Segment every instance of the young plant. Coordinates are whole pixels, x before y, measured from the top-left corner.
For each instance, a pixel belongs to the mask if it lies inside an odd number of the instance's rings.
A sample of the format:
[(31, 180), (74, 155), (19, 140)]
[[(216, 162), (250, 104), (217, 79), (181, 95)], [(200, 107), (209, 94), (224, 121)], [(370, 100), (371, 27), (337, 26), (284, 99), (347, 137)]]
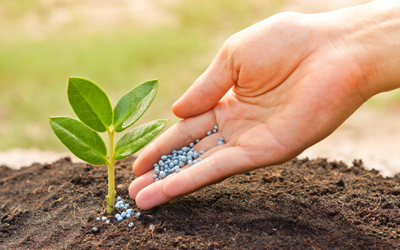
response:
[[(126, 133), (116, 144), (114, 149), (114, 134), (121, 132), (133, 125), (144, 113), (153, 101), (158, 89), (158, 80), (150, 80), (138, 85), (124, 95), (118, 102), (113, 111), (109, 98), (106, 93), (95, 83), (87, 79), (76, 77), (70, 77), (68, 83), (67, 94), (70, 105), (80, 120), (75, 119), (68, 117), (49, 117), (50, 124), (55, 134), (68, 149), (77, 157), (93, 165), (101, 165), (106, 163), (108, 168), (108, 195), (106, 196), (107, 204), (107, 213), (111, 214), (114, 209), (116, 191), (114, 185), (114, 166), (115, 160), (120, 160), (131, 155), (141, 149), (147, 144), (163, 129), (168, 121), (164, 119), (152, 121), (139, 126)], [(107, 132), (109, 141), (108, 154), (106, 145), (100, 136), (97, 132)]]

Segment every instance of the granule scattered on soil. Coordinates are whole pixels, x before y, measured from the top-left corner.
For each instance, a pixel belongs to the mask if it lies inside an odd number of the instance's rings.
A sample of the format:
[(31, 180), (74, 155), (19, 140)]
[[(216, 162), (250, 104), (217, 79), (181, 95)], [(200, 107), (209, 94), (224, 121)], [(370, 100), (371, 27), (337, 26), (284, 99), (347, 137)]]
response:
[[(294, 159), (282, 165), (267, 167), (229, 178), (224, 181), (150, 210), (141, 212), (139, 221), (134, 217), (117, 222), (115, 218), (116, 210), (111, 216), (106, 215), (107, 171), (106, 166), (93, 166), (86, 164), (73, 164), (68, 157), (51, 164), (43, 165), (37, 164), (18, 170), (12, 170), (4, 166), (0, 166), (0, 249), (289, 249), (400, 249), (400, 175), (390, 178), (383, 178), (376, 170), (365, 170), (361, 161), (356, 161), (349, 167), (340, 162), (329, 162), (324, 159)], [(135, 158), (131, 157), (116, 163), (116, 191), (135, 211), (139, 211), (133, 200), (129, 199), (128, 187), (134, 177), (130, 169)], [(110, 223), (95, 220), (103, 215), (110, 219)], [(127, 227), (130, 222), (134, 224), (132, 228)], [(95, 226), (99, 231), (93, 232)]]

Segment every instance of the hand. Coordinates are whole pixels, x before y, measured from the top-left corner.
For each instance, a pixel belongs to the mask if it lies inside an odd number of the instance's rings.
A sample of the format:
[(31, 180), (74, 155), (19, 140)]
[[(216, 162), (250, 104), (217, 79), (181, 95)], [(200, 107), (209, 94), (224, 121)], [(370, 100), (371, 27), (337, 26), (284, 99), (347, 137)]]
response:
[[(254, 25), (234, 35), (225, 43), (208, 69), (173, 106), (173, 112), (183, 120), (174, 125), (144, 150), (135, 162), (132, 169), (137, 177), (129, 187), (130, 194), (140, 209), (148, 209), (189, 193), (233, 175), (249, 171), (260, 167), (280, 164), (293, 158), (312, 145), (329, 135), (372, 95), (369, 91), (372, 79), (378, 73), (365, 71), (372, 68), (372, 60), (362, 60), (368, 56), (360, 50), (359, 37), (344, 29), (345, 25), (337, 20), (346, 20), (346, 12), (334, 12), (316, 15), (309, 15), (290, 13), (279, 14)], [(153, 164), (157, 162), (161, 156), (187, 145), (198, 138), (203, 138), (195, 147), (197, 151), (206, 150), (202, 161), (191, 167), (183, 170), (176, 175), (154, 182)], [(218, 133), (209, 136), (205, 136), (207, 130), (211, 130), (214, 125), (219, 125)], [(216, 147), (219, 137), (225, 138), (226, 144)]]

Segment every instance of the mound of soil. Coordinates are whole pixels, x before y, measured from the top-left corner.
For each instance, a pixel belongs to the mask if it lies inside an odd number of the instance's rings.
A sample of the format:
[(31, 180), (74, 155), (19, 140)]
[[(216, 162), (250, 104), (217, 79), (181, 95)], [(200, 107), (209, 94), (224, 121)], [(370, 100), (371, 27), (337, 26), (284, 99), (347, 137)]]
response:
[[(0, 219), (0, 249), (400, 249), (400, 175), (390, 178), (384, 178), (375, 170), (367, 171), (361, 161), (355, 161), (350, 168), (340, 162), (329, 162), (324, 159), (311, 160), (305, 159), (295, 159), (282, 165), (269, 167), (236, 176), (148, 211), (143, 211), (139, 220), (133, 217), (117, 222), (113, 215), (109, 216), (110, 223), (97, 222), (95, 217), (106, 216), (107, 171), (105, 166), (96, 167), (85, 164), (73, 164), (68, 157), (48, 165), (35, 164), (28, 168), (13, 170), (2, 165), (0, 173)], [(129, 199), (127, 188), (134, 177), (130, 167), (135, 158), (129, 158), (117, 163), (116, 170), (117, 194), (127, 201), (138, 211), (133, 200)], [(128, 228), (128, 222), (134, 222), (134, 228)], [(92, 227), (99, 227), (98, 232), (93, 232)]]

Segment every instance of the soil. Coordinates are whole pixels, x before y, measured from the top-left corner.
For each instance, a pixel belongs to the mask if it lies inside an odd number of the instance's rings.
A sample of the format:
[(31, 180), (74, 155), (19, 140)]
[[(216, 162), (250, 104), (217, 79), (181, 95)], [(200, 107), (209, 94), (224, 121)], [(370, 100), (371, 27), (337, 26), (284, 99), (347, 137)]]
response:
[[(224, 181), (150, 210), (143, 211), (139, 220), (133, 217), (118, 223), (113, 215), (108, 216), (110, 223), (97, 222), (96, 217), (106, 215), (107, 172), (105, 166), (98, 167), (80, 163), (72, 163), (68, 157), (51, 164), (35, 164), (27, 168), (14, 170), (4, 166), (0, 166), (0, 249), (400, 249), (400, 175), (384, 179), (377, 170), (365, 170), (362, 161), (354, 161), (350, 168), (341, 162), (330, 162), (325, 159), (294, 159), (284, 164), (260, 169), (229, 178)], [(130, 203), (134, 210), (139, 211), (133, 200), (128, 198), (128, 185), (135, 178), (130, 168), (135, 158), (131, 157), (117, 163), (116, 170), (117, 194)], [(134, 222), (134, 228), (128, 228), (128, 222)], [(92, 227), (99, 227), (98, 232), (93, 232)]]

